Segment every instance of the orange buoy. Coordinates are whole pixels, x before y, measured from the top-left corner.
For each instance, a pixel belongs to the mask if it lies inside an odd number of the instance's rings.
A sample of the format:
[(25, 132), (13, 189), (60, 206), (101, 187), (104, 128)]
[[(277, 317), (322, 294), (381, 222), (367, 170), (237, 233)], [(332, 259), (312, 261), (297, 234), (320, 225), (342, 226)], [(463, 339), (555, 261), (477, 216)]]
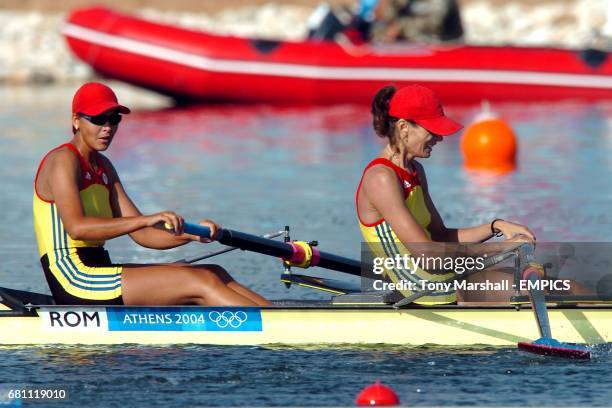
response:
[(357, 397), (355, 403), (359, 406), (394, 406), (399, 405), (400, 402), (398, 397), (394, 390), (391, 387), (381, 384), (378, 379), (375, 383), (364, 388)]
[(506, 122), (498, 118), (492, 117), (489, 117), (475, 122), (468, 127), (464, 133), (461, 140), (461, 148), (464, 158), (464, 165), (467, 169), (476, 170), (481, 170), (498, 173), (505, 173), (514, 170), (516, 166), (516, 157), (517, 145), (516, 138), (512, 129)]

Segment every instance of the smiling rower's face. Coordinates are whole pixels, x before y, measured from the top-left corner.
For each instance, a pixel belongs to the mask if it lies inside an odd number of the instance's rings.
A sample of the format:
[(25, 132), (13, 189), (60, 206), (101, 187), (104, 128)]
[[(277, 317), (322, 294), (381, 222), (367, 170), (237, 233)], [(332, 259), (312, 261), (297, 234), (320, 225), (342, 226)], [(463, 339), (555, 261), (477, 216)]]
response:
[[(73, 114), (72, 121), (74, 128), (77, 129), (78, 133), (85, 143), (92, 149), (96, 151), (103, 151), (107, 150), (111, 143), (118, 128), (119, 124), (111, 125), (110, 121), (106, 120), (104, 124), (100, 125), (96, 125), (87, 119), (76, 114)], [(103, 114), (110, 118), (114, 115), (118, 115), (117, 111), (112, 110), (106, 112)]]
[(425, 158), (430, 157), (434, 146), (443, 139), (441, 136), (433, 134), (418, 124), (402, 120), (398, 123), (400, 127), (400, 136), (406, 150), (412, 157)]

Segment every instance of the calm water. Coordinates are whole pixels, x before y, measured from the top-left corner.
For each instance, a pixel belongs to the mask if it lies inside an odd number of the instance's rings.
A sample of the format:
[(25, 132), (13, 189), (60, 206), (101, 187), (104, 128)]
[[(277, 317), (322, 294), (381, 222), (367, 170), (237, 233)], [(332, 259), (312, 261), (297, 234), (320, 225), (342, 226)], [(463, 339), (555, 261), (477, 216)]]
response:
[[(311, 349), (195, 346), (191, 347), (33, 348), (0, 348), (0, 383), (68, 386), (72, 395), (66, 405), (81, 406), (94, 400), (105, 406), (351, 405), (361, 386), (377, 379), (394, 386), (405, 405), (611, 405), (612, 395), (607, 384), (612, 363), (607, 347), (597, 351), (594, 361), (580, 363), (533, 357), (505, 349), (465, 350), (382, 348)], [(364, 166), (381, 147), (371, 131), (366, 107), (291, 108), (221, 106), (157, 111), (138, 110), (125, 120), (108, 153), (132, 198), (145, 214), (171, 208), (191, 220), (208, 217), (229, 228), (264, 234), (291, 225), (293, 238), (319, 241), (322, 250), (358, 258), (360, 237), (354, 214), (354, 190)], [(612, 167), (612, 105), (588, 105), (567, 102), (547, 105), (501, 105), (493, 107), (512, 123), (519, 139), (519, 169), (503, 178), (464, 172), (457, 136), (435, 147), (433, 157), (424, 162), (434, 200), (448, 226), (467, 226), (500, 217), (527, 223), (541, 241), (611, 241)], [(31, 219), (32, 180), (39, 160), (46, 151), (68, 139), (70, 89), (43, 88), (19, 93), (5, 89), (0, 90), (0, 173), (2, 177), (0, 247), (0, 286), (47, 292), (37, 257)], [(286, 289), (277, 279), (282, 269), (278, 260), (244, 252), (223, 255), (214, 260), (229, 269), (237, 279), (271, 298), (320, 298), (324, 295), (301, 288)], [(214, 245), (184, 247), (166, 252), (141, 249), (121, 238), (106, 245), (116, 262), (169, 261), (218, 248)], [(478, 107), (450, 107), (447, 113), (466, 123), (478, 112)]]

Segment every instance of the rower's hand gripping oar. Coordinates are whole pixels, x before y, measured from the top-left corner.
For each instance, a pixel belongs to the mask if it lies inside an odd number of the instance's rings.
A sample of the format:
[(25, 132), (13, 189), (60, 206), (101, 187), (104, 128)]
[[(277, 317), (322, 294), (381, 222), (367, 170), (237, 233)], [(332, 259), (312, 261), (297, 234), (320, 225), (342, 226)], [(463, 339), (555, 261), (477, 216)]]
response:
[(534, 262), (533, 245), (521, 247), (521, 261), (527, 265), (522, 273), (522, 279), (530, 282), (529, 291), (530, 298), (535, 317), (541, 337), (533, 342), (518, 342), (519, 349), (538, 354), (561, 357), (576, 359), (589, 359), (591, 354), (588, 348), (580, 345), (565, 343), (560, 342), (552, 337), (549, 318), (546, 306), (544, 293), (539, 287), (540, 278), (545, 274), (542, 266)]
[[(361, 264), (359, 261), (339, 256), (321, 251), (305, 242), (297, 241), (285, 243), (233, 230), (221, 228), (214, 239), (221, 244), (234, 247), (241, 249), (281, 258), (292, 265), (304, 268), (316, 266), (357, 276), (361, 276)], [(188, 234), (199, 236), (203, 238), (210, 239), (210, 230), (208, 227), (193, 223), (185, 222), (183, 231)]]

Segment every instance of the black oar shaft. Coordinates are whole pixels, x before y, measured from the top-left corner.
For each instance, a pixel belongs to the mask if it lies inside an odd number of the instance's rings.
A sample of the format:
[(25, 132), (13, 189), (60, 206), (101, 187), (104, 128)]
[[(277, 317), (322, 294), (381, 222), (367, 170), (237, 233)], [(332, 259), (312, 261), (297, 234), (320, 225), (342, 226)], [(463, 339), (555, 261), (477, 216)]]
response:
[[(206, 259), (219, 255), (239, 249), (240, 248), (230, 246), (220, 250), (206, 253), (205, 254), (190, 258), (185, 258), (178, 260), (174, 261), (174, 263), (194, 263)], [(285, 232), (281, 230), (276, 232), (263, 235), (262, 238), (270, 239), (275, 238), (281, 235)]]
[[(290, 244), (269, 239), (250, 234), (228, 229), (221, 229), (215, 239), (219, 243), (241, 249), (286, 259), (291, 259), (295, 252), (294, 247)], [(324, 252), (319, 252), (319, 260), (316, 266), (358, 276), (361, 276), (361, 264), (359, 261)], [(206, 238), (210, 236), (209, 228), (190, 223), (185, 223), (185, 232), (196, 235), (202, 236)]]
[(267, 255), (281, 257), (291, 257), (293, 254), (293, 248), (285, 243), (264, 238), (228, 229), (221, 229), (216, 239), (219, 243), (230, 246), (236, 247), (240, 249), (256, 252)]
[[(237, 231), (226, 229), (222, 229), (216, 239), (220, 243), (263, 254), (287, 259), (292, 257), (294, 253), (293, 247), (287, 243), (276, 241)], [(359, 261), (320, 251), (320, 259), (317, 266), (358, 276), (361, 276), (361, 265)]]
[(321, 258), (317, 266), (328, 269), (338, 271), (357, 276), (361, 276), (362, 273), (361, 268), (361, 264), (359, 261), (335, 255), (324, 252), (320, 252)]

